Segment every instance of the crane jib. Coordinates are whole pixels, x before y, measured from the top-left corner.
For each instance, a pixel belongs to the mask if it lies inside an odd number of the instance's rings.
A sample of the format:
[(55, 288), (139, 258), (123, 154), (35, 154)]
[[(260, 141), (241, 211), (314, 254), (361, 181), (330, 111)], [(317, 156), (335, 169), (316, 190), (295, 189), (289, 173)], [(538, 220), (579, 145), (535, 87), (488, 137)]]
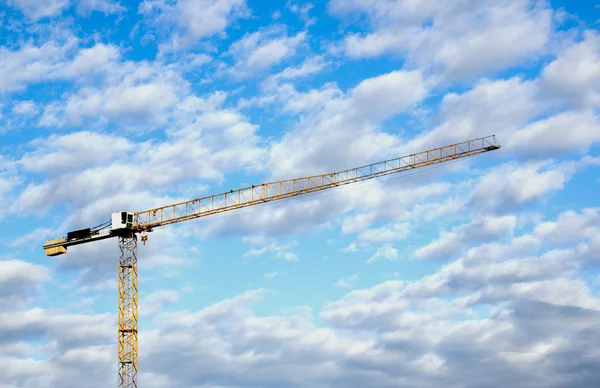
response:
[(150, 232), (156, 227), (255, 205), (315, 192), (404, 171), (410, 170), (499, 149), (500, 147), (494, 135), (424, 151), (397, 158), (337, 172), (262, 184), (201, 198), (136, 213), (119, 212), (113, 214), (118, 220), (120, 215), (129, 219), (117, 227), (113, 218), (111, 230), (110, 221), (95, 228), (87, 228), (69, 232), (66, 237), (48, 241), (44, 245), (47, 255), (52, 256), (66, 253), (66, 247), (128, 234), (132, 232)]
[(202, 217), (264, 203), (310, 193), (365, 180), (445, 162), (451, 160), (463, 158), (481, 153), (495, 150), (500, 148), (494, 136), (490, 136), (406, 156), (343, 171), (276, 182), (265, 183), (223, 193), (136, 213), (134, 229), (139, 232), (150, 231), (156, 227)]

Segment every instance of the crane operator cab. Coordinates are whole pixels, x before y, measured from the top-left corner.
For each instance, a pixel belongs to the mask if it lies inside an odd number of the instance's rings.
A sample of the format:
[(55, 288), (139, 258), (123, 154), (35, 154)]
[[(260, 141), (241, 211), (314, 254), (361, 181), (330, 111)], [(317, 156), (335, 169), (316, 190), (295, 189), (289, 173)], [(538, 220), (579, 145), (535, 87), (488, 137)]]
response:
[(133, 213), (123, 212), (112, 213), (112, 222), (111, 231), (120, 230), (132, 229), (133, 225), (134, 215)]

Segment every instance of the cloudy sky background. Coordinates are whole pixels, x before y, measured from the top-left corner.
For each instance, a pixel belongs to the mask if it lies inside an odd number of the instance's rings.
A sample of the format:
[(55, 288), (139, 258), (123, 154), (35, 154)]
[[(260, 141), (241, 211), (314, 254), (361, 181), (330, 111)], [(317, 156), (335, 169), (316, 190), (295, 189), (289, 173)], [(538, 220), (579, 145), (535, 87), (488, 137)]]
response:
[(116, 385), (117, 242), (111, 240), (69, 249), (68, 255), (46, 258), (40, 245), (71, 230), (101, 224), (115, 211), (136, 211), (269, 180), (328, 172), (495, 133), (502, 150), (399, 178), (394, 177), (158, 229), (140, 249), (140, 386), (289, 388), (362, 387), (591, 387), (600, 380), (600, 146), (600, 3), (594, 0), (459, 0), (455, 1), (371, 0), (290, 1), (226, 0), (148, 0), (138, 3), (113, 0), (2, 0), (0, 10), (0, 388), (92, 388)]

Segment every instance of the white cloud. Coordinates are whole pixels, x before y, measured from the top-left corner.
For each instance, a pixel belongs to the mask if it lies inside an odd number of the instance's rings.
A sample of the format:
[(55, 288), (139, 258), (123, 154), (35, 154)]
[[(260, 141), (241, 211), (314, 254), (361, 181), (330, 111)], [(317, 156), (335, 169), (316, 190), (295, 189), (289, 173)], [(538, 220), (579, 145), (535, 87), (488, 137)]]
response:
[(156, 290), (151, 293), (140, 300), (140, 307), (139, 309), (141, 318), (152, 317), (162, 312), (164, 306), (169, 304), (173, 304), (179, 301), (179, 294), (174, 290)]
[[(329, 84), (324, 86), (326, 94), (316, 93), (324, 98), (315, 98), (314, 92), (302, 93), (292, 93), (286, 104), (308, 108), (306, 115), (294, 130), (287, 133), (271, 147), (269, 165), (274, 178), (296, 176), (333, 171), (374, 160), (380, 160), (392, 154), (399, 139), (379, 130), (379, 122), (405, 111), (425, 97), (427, 89), (421, 73), (417, 71), (394, 71), (364, 80), (342, 97), (331, 98), (332, 94), (329, 90), (334, 90), (333, 95), (338, 94)], [(388, 98), (392, 92), (395, 98)]]
[(538, 257), (522, 257), (510, 260), (506, 259), (497, 262), (471, 252), (468, 259), (460, 259), (445, 266), (435, 274), (426, 277), (422, 280), (407, 287), (406, 292), (407, 296), (424, 297), (459, 294), (492, 286), (499, 286), (507, 284), (520, 283), (558, 277), (577, 269), (577, 259), (584, 257), (586, 252), (585, 248), (575, 247), (568, 249), (549, 251)]
[(511, 285), (507, 287), (504, 285), (496, 287), (492, 286), (473, 296), (468, 303), (496, 303), (507, 300), (520, 298), (525, 299), (534, 300), (560, 306), (573, 306), (587, 309), (600, 310), (600, 301), (594, 297), (586, 282), (581, 279), (572, 279), (561, 278), (554, 279), (526, 282)]
[(589, 108), (600, 107), (600, 70), (597, 65), (600, 61), (600, 36), (592, 29), (585, 32), (583, 41), (571, 45), (560, 52), (556, 59), (541, 70), (541, 91), (545, 97), (550, 96), (561, 100), (568, 99), (575, 106), (581, 108)]
[(120, 59), (120, 51), (118, 47), (113, 45), (106, 45), (102, 43), (98, 43), (89, 48), (84, 48), (80, 50), (72, 61), (64, 69), (64, 76), (70, 78), (75, 78), (92, 74), (101, 74), (107, 72), (115, 71), (116, 62)]
[(482, 79), (471, 89), (461, 94), (454, 92), (447, 93), (443, 96), (440, 106), (440, 118), (442, 123), (432, 130), (419, 134), (405, 144), (404, 152), (414, 152), (445, 144), (450, 144), (475, 138), (496, 134), (501, 145), (511, 138), (514, 132), (526, 125), (536, 116), (544, 111), (544, 105), (535, 100), (536, 87), (534, 82), (524, 80), (519, 77), (514, 77), (506, 80), (502, 79), (493, 81)]
[(66, 62), (69, 54), (77, 47), (77, 39), (70, 37), (64, 41), (49, 41), (38, 46), (28, 43), (22, 44), (18, 50), (11, 50), (5, 47), (0, 47), (0, 57), (3, 59), (0, 62), (0, 91), (6, 92), (10, 92), (22, 90), (29, 84), (35, 83), (51, 79), (56, 78)]
[(316, 18), (309, 16), (309, 13), (315, 6), (311, 3), (298, 4), (298, 1), (294, 0), (288, 0), (287, 5), (291, 12), (298, 15), (302, 21), (304, 21), (306, 27), (313, 25), (317, 20)]
[(9, 5), (20, 10), (20, 11), (34, 22), (46, 17), (59, 16), (63, 10), (69, 6), (69, 0), (8, 0)]
[(20, 307), (29, 301), (32, 293), (39, 290), (44, 282), (50, 281), (50, 272), (46, 267), (19, 260), (0, 260), (0, 305), (4, 311), (11, 310), (15, 307)]
[(545, 239), (554, 244), (576, 241), (584, 237), (591, 238), (600, 231), (600, 209), (588, 208), (578, 212), (572, 210), (561, 213), (558, 217), (556, 221), (549, 221), (538, 224), (534, 231), (534, 235)]
[(270, 280), (278, 276), (286, 275), (285, 274), (285, 272), (281, 272), (275, 271), (276, 272), (266, 273), (263, 276), (263, 277), (268, 280)]
[(355, 274), (350, 276), (341, 278), (341, 279), (334, 284), (335, 287), (342, 288), (352, 288), (353, 286), (353, 282), (357, 279), (359, 275)]
[(294, 56), (299, 48), (304, 42), (306, 38), (306, 32), (300, 32), (294, 36), (288, 36), (284, 27), (272, 27), (271, 28), (263, 29), (253, 33), (244, 35), (244, 37), (231, 45), (227, 54), (232, 57), (235, 62), (231, 67), (226, 70), (229, 75), (235, 79), (242, 79), (250, 77), (254, 77), (270, 69), (274, 66), (279, 64), (286, 59)]
[(399, 251), (390, 244), (385, 244), (384, 246), (378, 247), (376, 251), (366, 262), (367, 264), (371, 264), (383, 259), (391, 261), (395, 261), (398, 257)]
[(189, 45), (201, 39), (217, 34), (224, 34), (227, 27), (238, 19), (249, 16), (249, 10), (246, 5), (246, 0), (179, 0), (172, 2), (145, 0), (139, 7), (139, 12), (145, 16), (150, 23), (161, 26), (172, 36), (181, 37), (180, 41), (183, 46)]
[(112, 369), (116, 348), (113, 344), (116, 330), (116, 316), (107, 314), (99, 315), (68, 314), (49, 309), (35, 308), (14, 313), (0, 313), (0, 336), (2, 342), (17, 343), (21, 341), (34, 341), (38, 343), (35, 350), (37, 355), (35, 361), (32, 357), (24, 358), (2, 357), (0, 361), (7, 368), (8, 376), (5, 372), (0, 379), (0, 384), (11, 384), (18, 381), (26, 386), (65, 386), (64, 377), (70, 376), (80, 381), (86, 376), (91, 381), (103, 381), (103, 374)]
[(373, 228), (362, 232), (357, 236), (357, 241), (362, 242), (382, 243), (389, 242), (393, 242), (407, 238), (410, 232), (410, 224), (405, 222), (403, 223), (397, 223), (385, 225), (378, 228)]
[[(574, 251), (566, 250), (542, 256), (534, 260), (524, 257), (521, 263), (489, 268), (485, 252), (481, 251), (481, 261), (472, 256), (468, 267), (481, 273), (453, 273), (455, 291), (468, 289), (483, 276), (486, 280), (476, 293), (462, 298), (446, 300), (406, 291), (412, 284), (399, 281), (390, 281), (350, 292), (342, 298), (327, 304), (319, 311), (324, 324), (316, 324), (305, 308), (288, 309), (284, 316), (258, 315), (250, 308), (267, 294), (264, 290), (249, 291), (199, 310), (164, 313), (155, 316), (156, 327), (142, 330), (140, 337), (140, 356), (157, 386), (164, 382), (177, 385), (199, 384), (221, 386), (233, 386), (250, 383), (267, 387), (284, 385), (292, 379), (298, 379), (298, 388), (340, 385), (353, 388), (451, 384), (472, 387), (511, 384), (533, 385), (543, 378), (545, 386), (559, 386), (566, 381), (572, 386), (588, 386), (597, 376), (589, 377), (589, 371), (563, 374), (558, 366), (566, 363), (564, 354), (568, 354), (570, 365), (586, 364), (594, 360), (595, 350), (593, 341), (600, 321), (599, 302), (584, 282), (565, 279), (543, 279), (545, 275), (560, 276), (561, 270), (570, 268), (568, 259)], [(81, 373), (94, 368), (92, 387), (96, 388), (109, 383), (110, 370), (114, 365), (114, 345), (108, 346), (114, 331), (114, 316), (57, 314), (38, 309), (0, 318), (0, 338), (43, 338), (46, 354), (60, 356), (39, 360), (36, 365), (17, 363), (15, 356), (3, 356), (2, 364), (11, 366), (9, 379), (18, 376), (33, 385), (40, 376), (51, 383), (67, 373)], [(490, 313), (480, 318), (469, 306), (498, 303)], [(492, 259), (506, 261), (507, 246)], [(526, 273), (542, 280), (521, 281)], [(87, 359), (72, 370), (73, 360)], [(64, 322), (76, 323), (77, 331)], [(497, 287), (486, 281), (501, 282)], [(197, 369), (199, 361), (207, 368)]]
[(26, 234), (11, 241), (10, 246), (22, 246), (26, 244), (43, 243), (45, 239), (46, 239), (57, 232), (53, 229), (49, 228), (37, 228), (32, 231)]
[(480, 178), (471, 195), (471, 199), (477, 208), (492, 211), (504, 211), (517, 208), (534, 200), (543, 199), (548, 193), (562, 189), (575, 172), (575, 164), (568, 162), (557, 164), (547, 162), (531, 162), (520, 164), (509, 162), (494, 168)]
[(275, 74), (267, 78), (261, 85), (265, 88), (276, 88), (281, 81), (298, 79), (300, 78), (304, 78), (317, 73), (321, 71), (330, 64), (326, 61), (323, 56), (319, 55), (308, 58), (298, 65), (296, 66), (290, 66)]
[(421, 73), (418, 71), (395, 71), (364, 80), (352, 90), (350, 95), (351, 103), (351, 109), (359, 111), (367, 117), (378, 120), (385, 119), (405, 110), (417, 102), (422, 100), (426, 96), (427, 88)]
[(125, 12), (126, 8), (120, 4), (119, 0), (78, 0), (77, 2), (76, 9), (79, 14), (85, 16), (90, 14), (94, 11), (101, 12), (105, 14), (115, 14)]
[(588, 152), (591, 146), (600, 140), (600, 119), (593, 111), (580, 112), (570, 111), (552, 116), (546, 119), (537, 121), (512, 134), (506, 141), (506, 146), (526, 156), (541, 157), (556, 157), (569, 152), (576, 152), (582, 154)]
[(244, 257), (253, 256), (261, 256), (269, 253), (273, 253), (275, 257), (288, 261), (294, 261), (298, 260), (298, 255), (290, 249), (296, 245), (295, 241), (288, 244), (278, 244), (276, 239), (266, 238), (262, 236), (256, 236), (252, 237), (244, 237), (243, 241), (248, 243), (253, 247), (244, 254)]
[[(457, 216), (461, 223), (418, 251), (423, 258), (464, 251), (463, 257), (418, 280), (375, 284), (378, 266), (360, 283), (371, 281), (367, 289), (353, 290), (357, 275), (330, 278), (331, 283), (350, 292), (339, 300), (327, 300), (315, 322), (310, 307), (283, 309), (281, 315), (258, 314), (250, 307), (267, 293), (263, 290), (250, 291), (199, 310), (164, 312), (162, 308), (179, 300), (180, 292), (150, 289), (141, 302), (141, 316), (155, 318), (140, 331), (140, 380), (149, 386), (256, 387), (371, 387), (454, 386), (591, 387), (598, 379), (596, 341), (600, 320), (598, 295), (580, 271), (600, 262), (600, 227), (597, 209), (568, 212), (536, 226), (530, 213), (504, 215), (559, 191), (572, 176), (578, 163), (531, 162), (502, 164), (490, 170), (470, 169), (467, 163), (386, 183), (376, 181), (214, 218), (210, 222), (165, 228), (152, 233), (140, 261), (140, 277), (147, 280), (205, 257), (195, 248), (199, 237), (251, 232), (247, 255), (297, 260), (295, 243), (280, 237), (287, 233), (354, 233), (348, 252), (374, 248), (367, 243), (382, 244), (368, 261), (400, 259), (400, 252), (410, 253), (415, 243), (389, 244), (406, 237), (410, 228), (453, 225), (448, 216)], [(89, 130), (46, 135), (30, 143), (29, 138), (0, 156), (0, 208), (18, 210), (6, 224), (16, 226), (3, 240), (19, 247), (51, 235), (52, 230), (95, 225), (114, 210), (141, 210), (209, 191), (254, 178), (325, 172), (394, 156), (407, 148), (496, 132), (503, 146), (499, 159), (514, 153), (525, 159), (589, 151), (595, 140), (594, 87), (586, 72), (588, 91), (562, 96), (573, 101), (576, 111), (546, 111), (551, 103), (539, 97), (542, 81), (518, 78), (477, 82), (473, 90), (445, 94), (440, 112), (442, 125), (422, 138), (410, 119), (386, 122), (400, 113), (414, 114), (435, 85), (426, 71), (396, 70), (359, 82), (348, 90), (330, 82), (317, 89), (300, 81), (330, 65), (325, 58), (310, 56), (290, 66), (286, 63), (308, 40), (308, 34), (296, 48), (281, 57), (276, 44), (266, 51), (277, 55), (250, 60), (254, 67), (279, 72), (254, 105), (280, 104), (293, 128), (279, 138), (261, 137), (258, 128), (236, 110), (224, 107), (236, 93), (216, 92), (203, 98), (190, 94), (191, 88), (205, 88), (184, 78), (211, 59), (207, 54), (158, 55), (157, 62), (123, 60), (128, 48), (99, 43), (82, 50), (75, 39), (67, 49), (59, 42), (4, 49), (8, 59), (0, 64), (0, 75), (15, 75), (13, 79), (0, 78), (0, 89), (12, 92), (46, 80), (72, 81), (75, 86), (45, 108), (41, 121), (50, 126), (82, 125)], [(0, 260), (0, 318), (0, 364), (8, 371), (0, 376), (0, 387), (76, 387), (85, 380), (91, 388), (110, 386), (116, 367), (115, 315), (68, 314), (67, 308), (89, 309), (91, 299), (66, 300), (59, 309), (19, 310), (40, 286), (51, 281), (48, 268), (25, 262), (3, 268)], [(533, 24), (519, 16), (521, 2), (492, 1), (487, 12), (479, 1), (437, 2), (350, 0), (330, 3), (353, 10), (366, 4), (373, 20), (385, 20), (368, 39), (383, 38), (383, 49), (371, 45), (373, 55), (387, 52), (401, 30), (396, 21), (427, 29), (474, 26), (480, 34), (444, 29), (438, 41), (419, 42), (418, 58), (406, 58), (407, 69), (425, 57), (449, 78), (461, 78), (467, 71), (482, 72), (536, 55), (540, 35), (532, 33), (530, 41), (519, 41)], [(214, 34), (223, 37), (229, 25), (248, 11), (234, 8), (244, 1), (153, 1), (141, 5), (146, 18), (168, 28), (174, 40), (190, 44)], [(45, 297), (67, 294), (81, 298), (87, 292), (116, 294), (116, 240), (69, 248), (69, 254), (54, 259), (58, 270), (76, 270), (73, 283), (64, 272), (45, 290)], [(55, 208), (27, 235), (14, 237), (29, 213)], [(529, 235), (514, 236), (516, 218), (534, 227)], [(259, 40), (254, 49), (297, 36), (284, 34)], [(595, 55), (563, 52), (558, 57), (583, 63)], [(261, 283), (285, 274), (261, 269), (257, 276)], [(508, 48), (489, 38), (499, 30), (507, 34)], [(8, 100), (5, 109), (25, 113), (30, 107)], [(503, 17), (486, 19), (498, 6), (508, 4)], [(465, 52), (465, 58), (452, 58), (452, 41)], [(443, 12), (460, 9), (452, 24)], [(130, 123), (142, 123), (143, 132), (131, 133)], [(439, 42), (439, 57), (424, 51)], [(578, 164), (592, 164), (597, 160), (591, 155)], [(556, 135), (568, 130), (573, 134), (568, 140)], [(147, 31), (146, 43), (151, 43), (156, 31)], [(16, 177), (13, 167), (31, 176)], [(92, 131), (100, 126), (120, 132)], [(65, 220), (60, 227), (43, 223)], [(287, 284), (277, 292), (285, 298)], [(100, 8), (116, 3), (95, 2)], [(545, 14), (533, 7), (526, 12)], [(484, 16), (472, 25), (467, 21)]]
[(356, 243), (351, 243), (349, 246), (343, 249), (343, 252), (352, 253), (357, 252), (358, 250)]
[(481, 242), (492, 239), (498, 239), (506, 235), (512, 236), (517, 223), (517, 218), (514, 216), (488, 216), (480, 219), (475, 219), (470, 223), (454, 227), (448, 232), (441, 232), (439, 238), (416, 250), (414, 256), (418, 259), (447, 259), (453, 256), (463, 249), (471, 245), (476, 242)]
[(350, 34), (346, 37), (345, 50), (348, 56), (357, 58), (378, 56), (392, 52), (404, 54), (409, 62), (427, 68), (448, 80), (469, 79), (482, 74), (507, 68), (542, 53), (550, 37), (552, 10), (542, 4), (529, 0), (495, 0), (484, 4), (471, 1), (447, 2), (442, 4), (432, 1), (425, 1), (417, 4), (409, 0), (391, 2), (383, 1), (349, 1), (336, 0), (329, 3), (329, 9), (335, 15), (348, 18), (353, 13), (365, 14), (374, 32), (366, 34)]
[(38, 139), (32, 142), (32, 146), (39, 146), (36, 150), (22, 156), (20, 163), (26, 171), (45, 172), (52, 174), (68, 172), (78, 172), (90, 168), (125, 157), (128, 151), (133, 151), (134, 144), (122, 137), (86, 131), (82, 131), (60, 136), (52, 135), (45, 139)]
[(343, 93), (335, 84), (327, 83), (317, 90), (313, 89), (305, 93), (298, 93), (290, 84), (285, 84), (279, 87), (277, 91), (277, 95), (274, 95), (272, 101), (279, 100), (284, 104), (283, 108), (283, 112), (297, 114), (308, 113), (322, 109), (329, 101), (334, 100), (343, 96)]
[(25, 115), (29, 116), (31, 115), (35, 115), (38, 113), (38, 109), (35, 102), (30, 100), (26, 100), (28, 101), (20, 101), (16, 103), (13, 107), (12, 112), (19, 115)]
[(127, 62), (119, 66), (119, 70), (110, 76), (115, 79), (108, 79), (108, 83), (101, 88), (91, 87), (85, 87), (69, 97), (64, 106), (64, 125), (81, 125), (87, 119), (93, 118), (95, 122), (114, 122), (124, 125), (158, 125), (165, 124), (168, 118), (168, 113), (180, 99), (182, 95), (187, 95), (187, 83), (174, 72), (155, 64)]
[[(500, 144), (505, 147), (498, 153), (517, 154), (523, 158), (530, 159), (544, 157), (556, 157), (574, 152), (585, 153), (591, 145), (598, 141), (599, 123), (597, 114), (590, 110), (569, 111), (557, 112), (547, 98), (539, 94), (543, 91), (539, 79), (526, 81), (517, 76), (507, 80), (481, 81), (472, 89), (461, 94), (452, 92), (444, 95), (440, 109), (441, 124), (432, 130), (421, 134), (410, 140), (403, 148), (404, 152), (412, 152), (441, 144), (448, 144), (469, 139), (495, 134)], [(563, 136), (567, 131), (570, 136)]]
[[(600, 220), (597, 209), (585, 209), (579, 213), (570, 211), (560, 214), (555, 221), (543, 222), (534, 227), (532, 233), (511, 237), (503, 243), (494, 241), (478, 246), (472, 244), (462, 257), (444, 266), (435, 273), (407, 285), (404, 291), (406, 297), (426, 298), (447, 295), (459, 295), (471, 292), (478, 292), (465, 300), (470, 304), (485, 303), (496, 304), (502, 301), (525, 297), (556, 304), (573, 304), (588, 308), (598, 308), (600, 305), (582, 296), (587, 288), (583, 282), (566, 280), (582, 268), (590, 260), (596, 259), (590, 254), (593, 250), (594, 239), (600, 236)], [(499, 229), (512, 230), (515, 221), (507, 218), (504, 222), (495, 222)], [(565, 294), (547, 292), (553, 284), (565, 284), (564, 290)], [(464, 225), (454, 229), (454, 233), (461, 228), (464, 233), (473, 228), (476, 223)], [(443, 243), (441, 239), (426, 247), (424, 254), (428, 254), (434, 249), (434, 245)], [(575, 303), (586, 299), (585, 304)], [(463, 239), (471, 239), (469, 235)]]
[[(100, 135), (75, 134), (43, 141), (35, 145), (37, 149), (27, 155), (24, 163), (34, 169), (41, 160), (51, 161), (60, 173), (41, 181), (31, 182), (24, 188), (13, 205), (14, 210), (30, 212), (40, 212), (57, 205), (68, 204), (70, 208), (77, 208), (82, 219), (90, 219), (95, 223), (94, 216), (103, 218), (118, 207), (141, 210), (146, 206), (150, 208), (185, 199), (180, 197), (182, 192), (188, 192), (191, 186), (198, 189), (205, 180), (220, 180), (229, 171), (240, 169), (258, 170), (265, 155), (255, 131), (259, 128), (249, 123), (246, 118), (235, 111), (214, 107), (208, 102), (202, 107), (178, 106), (177, 126), (168, 132), (166, 140), (136, 143), (115, 136), (103, 138), (115, 142), (115, 150), (97, 154), (97, 147), (92, 145), (85, 147), (91, 152), (83, 158), (87, 168), (76, 170), (67, 167), (73, 157), (64, 155), (86, 137), (98, 139)], [(169, 196), (173, 191), (178, 197)], [(60, 147), (56, 146), (55, 142), (60, 142)]]

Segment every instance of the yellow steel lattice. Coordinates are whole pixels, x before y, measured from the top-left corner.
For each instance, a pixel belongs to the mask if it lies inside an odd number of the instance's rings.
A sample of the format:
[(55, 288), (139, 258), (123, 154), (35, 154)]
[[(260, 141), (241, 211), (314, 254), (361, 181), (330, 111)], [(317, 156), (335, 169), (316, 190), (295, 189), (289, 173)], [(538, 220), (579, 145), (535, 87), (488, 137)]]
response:
[(48, 241), (43, 245), (47, 255), (52, 256), (65, 254), (68, 246), (86, 243), (112, 237), (119, 237), (120, 256), (119, 261), (118, 298), (118, 338), (119, 388), (137, 388), (138, 358), (138, 290), (137, 245), (136, 233), (150, 231), (155, 227), (179, 222), (268, 202), (323, 190), (352, 183), (463, 158), (501, 148), (493, 135), (380, 162), (332, 173), (266, 183), (240, 189), (135, 213), (134, 227), (132, 229), (112, 231), (104, 234), (93, 234), (79, 238), (66, 239), (62, 238)]
[(378, 177), (470, 156), (500, 148), (494, 136), (489, 136), (455, 144), (360, 167), (332, 173), (260, 184), (228, 192), (196, 199), (140, 212), (135, 213), (135, 231), (150, 231), (155, 227), (170, 224), (263, 203), (318, 191)]
[(119, 277), (118, 286), (119, 298), (118, 302), (119, 306), (118, 311), (118, 348), (119, 370), (119, 388), (137, 388), (138, 354), (138, 283), (137, 260), (137, 239), (135, 234), (132, 233), (126, 236), (119, 237), (120, 256), (119, 263)]

